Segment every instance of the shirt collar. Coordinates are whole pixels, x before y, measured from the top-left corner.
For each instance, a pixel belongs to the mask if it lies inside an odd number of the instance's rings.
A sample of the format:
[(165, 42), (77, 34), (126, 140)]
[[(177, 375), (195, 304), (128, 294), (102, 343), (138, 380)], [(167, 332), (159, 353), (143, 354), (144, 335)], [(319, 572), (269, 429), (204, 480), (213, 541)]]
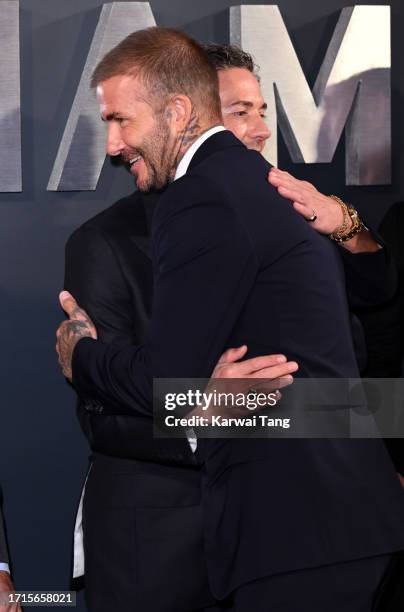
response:
[(180, 178), (185, 175), (187, 171), (192, 158), (201, 145), (211, 136), (221, 131), (226, 130), (224, 126), (220, 125), (211, 128), (202, 134), (190, 147), (186, 152), (177, 167), (174, 179), (174, 181)]

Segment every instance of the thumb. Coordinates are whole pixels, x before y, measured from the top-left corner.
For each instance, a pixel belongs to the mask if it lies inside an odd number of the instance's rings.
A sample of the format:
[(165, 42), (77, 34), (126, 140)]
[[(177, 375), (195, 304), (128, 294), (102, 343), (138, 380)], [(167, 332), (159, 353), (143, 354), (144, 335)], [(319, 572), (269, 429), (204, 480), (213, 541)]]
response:
[(62, 291), (59, 295), (59, 298), (60, 304), (63, 309), (70, 318), (77, 307), (77, 303), (73, 297), (70, 293), (66, 291)]
[(236, 348), (230, 348), (225, 351), (219, 359), (218, 364), (229, 363), (233, 363), (243, 358), (247, 352), (248, 348), (246, 344)]
[(271, 169), (268, 173), (267, 177), (267, 181), (274, 186), (277, 187), (281, 184), (281, 178), (277, 172), (273, 169)]

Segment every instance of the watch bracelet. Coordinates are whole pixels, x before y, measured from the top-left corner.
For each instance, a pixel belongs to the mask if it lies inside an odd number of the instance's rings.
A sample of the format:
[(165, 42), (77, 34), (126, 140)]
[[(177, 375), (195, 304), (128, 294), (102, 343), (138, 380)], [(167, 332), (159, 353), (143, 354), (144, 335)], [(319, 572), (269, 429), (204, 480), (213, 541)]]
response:
[[(339, 243), (346, 242), (365, 229), (366, 229), (355, 208), (352, 206), (343, 202), (338, 196), (330, 195), (330, 197), (340, 204), (344, 214), (344, 220), (342, 225), (329, 235), (331, 239)], [(351, 221), (351, 225), (349, 228), (349, 221)]]
[(336, 201), (340, 206), (342, 210), (343, 214), (343, 221), (341, 225), (333, 232), (328, 236), (332, 239), (337, 241), (350, 229), (351, 225), (351, 217), (349, 214), (348, 205), (344, 202), (336, 195), (330, 195), (329, 197)]
[(348, 206), (348, 210), (350, 217), (352, 220), (352, 225), (349, 231), (344, 235), (337, 238), (332, 238), (339, 243), (343, 243), (351, 239), (365, 229), (366, 229), (357, 212), (352, 206)]

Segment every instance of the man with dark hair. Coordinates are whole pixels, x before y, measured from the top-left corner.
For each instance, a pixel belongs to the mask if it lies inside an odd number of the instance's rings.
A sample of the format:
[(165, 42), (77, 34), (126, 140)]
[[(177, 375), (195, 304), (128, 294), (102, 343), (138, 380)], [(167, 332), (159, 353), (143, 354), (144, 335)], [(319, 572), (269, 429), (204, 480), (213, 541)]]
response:
[(258, 74), (259, 67), (254, 62), (252, 55), (242, 49), (236, 45), (231, 45), (212, 43), (207, 43), (203, 47), (215, 69), (218, 71), (231, 68), (238, 68), (245, 69), (256, 75), (257, 79), (259, 79)]
[[(207, 116), (177, 82), (165, 98), (149, 108), (154, 90), (167, 91), (167, 73), (162, 87), (152, 79), (160, 79), (164, 62), (177, 67), (182, 76), (188, 69), (187, 61), (182, 62), (186, 37), (164, 31), (164, 57), (159, 42), (159, 28), (131, 36), (138, 57), (130, 72), (105, 73), (98, 85), (103, 118), (109, 122), (108, 151), (126, 158), (142, 189), (176, 179), (158, 204), (153, 223), (156, 270), (156, 294), (148, 344), (124, 350), (83, 339), (74, 350), (73, 380), (84, 397), (94, 397), (119, 412), (123, 406), (142, 415), (150, 415), (150, 376), (206, 376), (226, 343), (249, 336), (251, 352), (283, 344), (303, 361), (305, 375), (355, 376), (357, 372), (350, 342), (340, 271), (333, 248), (294, 215), (262, 181), (269, 167), (257, 156), (247, 156), (240, 143), (214, 124), (215, 116)], [(348, 576), (358, 585), (358, 600), (368, 603), (387, 560), (373, 558), (402, 545), (397, 525), (379, 509), (368, 509), (366, 533), (359, 535), (364, 511), (352, 480), (352, 467), (363, 475), (362, 490), (370, 494), (388, 490), (393, 505), (401, 505), (389, 468), (379, 444), (354, 446), (337, 442), (321, 444), (303, 443), (238, 445), (228, 441), (223, 448), (233, 449), (235, 462), (223, 458), (220, 445), (213, 460), (214, 443), (201, 444), (200, 454), (205, 456), (207, 470), (208, 560), (213, 587), (219, 598), (234, 590), (236, 609), (259, 609), (257, 601), (267, 601), (276, 611), (283, 577), (297, 587), (287, 592), (291, 608), (305, 596), (308, 610), (341, 609), (333, 584), (335, 574)], [(79, 338), (96, 335), (89, 318), (68, 298), (64, 303), (73, 320), (62, 325), (58, 333), (60, 359), (64, 372), (71, 378), (71, 356)], [(276, 521), (279, 534), (292, 524), (295, 532), (294, 548), (282, 546), (273, 531), (270, 540), (263, 514)], [(351, 505), (352, 523), (348, 528), (352, 542), (342, 547), (343, 530), (341, 511), (346, 502)], [(304, 494), (284, 485), (288, 472), (299, 467)], [(326, 550), (321, 549), (316, 530), (325, 515), (333, 528), (322, 535), (331, 541)], [(363, 556), (371, 559), (323, 572), (319, 567)], [(228, 487), (226, 512), (217, 506), (219, 488)], [(160, 49), (146, 64), (139, 49)], [(366, 478), (369, 463), (378, 462), (379, 475)], [(321, 494), (311, 490), (311, 482), (328, 484)], [(274, 492), (269, 500), (263, 483), (269, 478)], [(313, 603), (314, 584), (324, 590)], [(306, 334), (317, 327), (322, 328), (324, 336)], [(217, 531), (215, 524), (222, 510), (223, 526)], [(271, 299), (272, 287), (277, 286), (276, 305)], [(344, 476), (335, 480), (330, 465)], [(303, 510), (301, 519), (293, 511), (298, 505)], [(281, 581), (271, 577), (281, 571)], [(266, 582), (255, 583), (263, 575)], [(310, 320), (320, 314), (321, 321)], [(235, 519), (239, 532), (231, 525)], [(194, 56), (193, 65), (202, 59)]]
[[(203, 47), (218, 74), (222, 114), (226, 129), (230, 130), (249, 148), (262, 152), (266, 142), (271, 134), (264, 121), (267, 105), (263, 98), (259, 84), (258, 67), (249, 53), (234, 45), (225, 45), (210, 43)], [(296, 179), (286, 172), (272, 168), (268, 179), (278, 190), (282, 196), (293, 202), (294, 208), (311, 223), (312, 228), (328, 236), (337, 234), (345, 219), (343, 203), (337, 198), (323, 195), (310, 183)], [(385, 272), (391, 265), (384, 268), (386, 254), (368, 229), (362, 225), (359, 231), (347, 240), (338, 241), (338, 246), (342, 247), (341, 252), (348, 277), (348, 288), (355, 286), (358, 277), (363, 278), (365, 270), (368, 295), (376, 292), (375, 304), (386, 299), (385, 295), (380, 295), (381, 288), (383, 294)], [(350, 258), (346, 251), (356, 254), (363, 253), (362, 257)], [(348, 235), (353, 224), (350, 219), (346, 231)], [(378, 254), (370, 259), (366, 254)], [(360, 308), (366, 304), (353, 304)]]

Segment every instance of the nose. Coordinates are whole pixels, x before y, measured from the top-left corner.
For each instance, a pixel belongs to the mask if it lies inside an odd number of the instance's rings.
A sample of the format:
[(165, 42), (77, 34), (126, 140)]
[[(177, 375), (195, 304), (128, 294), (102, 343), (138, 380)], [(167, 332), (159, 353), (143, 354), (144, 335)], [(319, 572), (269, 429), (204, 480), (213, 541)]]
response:
[(270, 138), (271, 132), (266, 123), (263, 117), (258, 113), (253, 124), (251, 127), (251, 131), (250, 134), (252, 138), (260, 140), (264, 142)]
[(250, 124), (249, 136), (255, 140), (259, 140), (265, 143), (271, 135), (271, 131), (265, 122), (265, 120), (257, 111), (257, 113), (252, 120)]
[(112, 120), (108, 125), (107, 139), (106, 150), (108, 155), (112, 156), (116, 156), (121, 154), (125, 147), (124, 143), (122, 139), (119, 125)]

